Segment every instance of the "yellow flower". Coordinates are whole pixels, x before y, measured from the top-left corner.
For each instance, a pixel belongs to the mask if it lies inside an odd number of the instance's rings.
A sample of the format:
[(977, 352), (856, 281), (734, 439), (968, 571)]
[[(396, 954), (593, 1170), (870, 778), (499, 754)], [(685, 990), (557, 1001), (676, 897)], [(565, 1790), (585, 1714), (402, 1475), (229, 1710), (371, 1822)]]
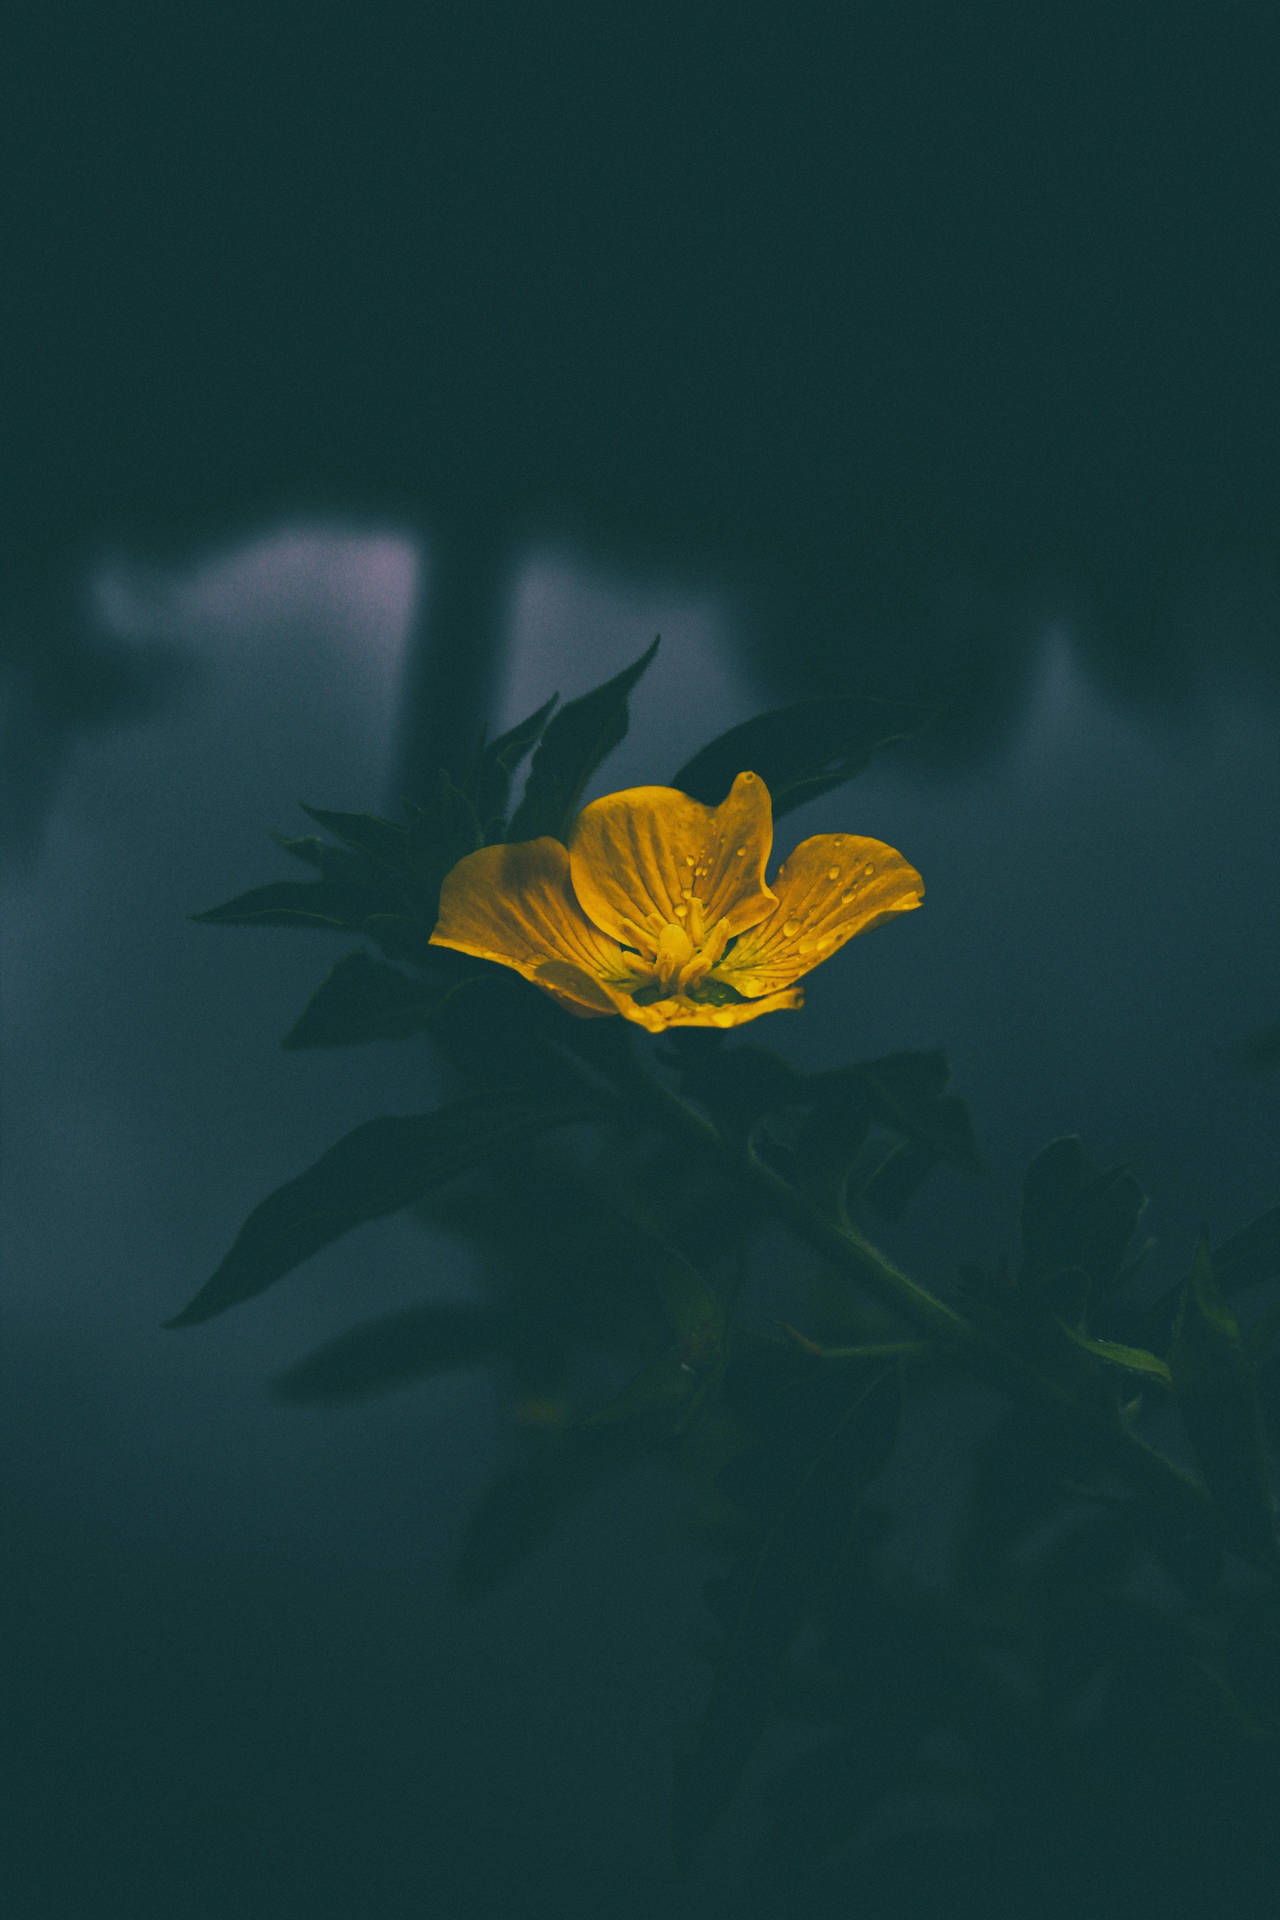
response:
[(512, 967), (581, 1018), (618, 1014), (655, 1032), (674, 1026), (735, 1026), (761, 1014), (804, 1004), (796, 981), (858, 933), (921, 902), (923, 880), (897, 851), (878, 841), (854, 835), (820, 834), (801, 842), (768, 885), (764, 874), (773, 839), (771, 800), (765, 782), (750, 772), (741, 772), (724, 802), (713, 809), (672, 788), (635, 787), (593, 801), (576, 818), (567, 847), (550, 837), (483, 848), (460, 861), (445, 878), (432, 943)]

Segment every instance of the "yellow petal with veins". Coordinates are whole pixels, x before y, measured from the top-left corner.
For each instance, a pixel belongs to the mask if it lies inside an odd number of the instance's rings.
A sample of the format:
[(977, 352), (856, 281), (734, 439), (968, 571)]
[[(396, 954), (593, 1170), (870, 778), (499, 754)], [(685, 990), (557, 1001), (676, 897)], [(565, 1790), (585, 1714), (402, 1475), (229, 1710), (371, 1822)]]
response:
[(896, 850), (876, 840), (854, 835), (822, 834), (803, 841), (785, 861), (772, 883), (778, 901), (766, 918), (748, 930), (713, 971), (712, 978), (725, 982), (753, 1001), (785, 988), (840, 949), (848, 940), (893, 915), (919, 906), (925, 888), (920, 875)]
[(732, 935), (761, 922), (774, 905), (774, 894), (765, 883), (764, 871), (772, 843), (771, 801), (765, 783), (750, 772), (740, 773), (726, 799), (714, 810), (672, 788), (652, 786), (631, 788), (591, 802), (578, 817), (570, 839), (569, 860), (573, 887), (582, 909), (603, 933), (652, 957), (656, 956), (664, 927), (683, 928), (696, 949), (724, 918)]
[[(588, 981), (629, 978), (632, 970), (620, 948), (588, 920), (578, 903), (569, 881), (569, 856), (561, 842), (547, 836), (531, 841), (486, 847), (464, 857), (448, 873), (441, 889), (439, 918), (430, 943), (510, 966), (532, 981), (549, 962), (561, 963)], [(614, 1011), (587, 997), (586, 987), (577, 995), (591, 1011)]]

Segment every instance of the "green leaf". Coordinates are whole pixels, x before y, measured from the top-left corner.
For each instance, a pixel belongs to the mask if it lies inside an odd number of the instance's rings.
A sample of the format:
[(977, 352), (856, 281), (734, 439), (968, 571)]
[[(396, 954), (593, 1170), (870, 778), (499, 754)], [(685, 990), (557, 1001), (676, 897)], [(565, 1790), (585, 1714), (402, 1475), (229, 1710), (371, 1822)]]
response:
[(247, 892), (220, 906), (189, 916), (195, 921), (207, 924), (291, 927), (320, 927), (333, 930), (360, 931), (371, 916), (386, 910), (387, 897), (369, 888), (327, 880), (313, 882), (276, 882)]
[(498, 1094), (461, 1101), (432, 1114), (379, 1118), (354, 1129), (305, 1172), (273, 1193), (251, 1213), (219, 1268), (184, 1310), (165, 1324), (172, 1328), (195, 1325), (261, 1293), (296, 1266), (361, 1223), (399, 1211), (464, 1169), (520, 1139), (541, 1133), (548, 1127), (587, 1117), (586, 1109), (558, 1108)]
[[(815, 1189), (855, 1205), (867, 1201), (885, 1218), (898, 1220), (919, 1187), (940, 1160), (973, 1173), (982, 1167), (967, 1106), (947, 1090), (951, 1067), (943, 1050), (896, 1053), (810, 1077), (797, 1096), (810, 1110), (797, 1138), (796, 1155), (802, 1177)], [(900, 1137), (897, 1147), (886, 1144), (884, 1133)]]
[(575, 1506), (628, 1456), (632, 1445), (622, 1428), (578, 1428), (535, 1436), (528, 1457), (497, 1475), (469, 1519), (454, 1579), (463, 1599), (477, 1600), (513, 1576), (528, 1559), (547, 1544)]
[(285, 1049), (344, 1046), (405, 1037), (421, 1031), (452, 997), (470, 983), (466, 977), (446, 977), (429, 983), (414, 979), (397, 968), (376, 960), (362, 950), (346, 955), (336, 963), (281, 1044)]
[(508, 838), (515, 843), (546, 835), (566, 839), (586, 784), (606, 756), (625, 738), (629, 723), (627, 697), (653, 659), (660, 641), (656, 640), (632, 665), (605, 684), (563, 707), (548, 725), (534, 756), (523, 800), (508, 828)]
[(319, 809), (300, 803), (304, 812), (318, 824), (324, 827), (345, 845), (365, 855), (378, 866), (396, 876), (402, 871), (405, 859), (406, 830), (404, 826), (370, 814), (356, 814)]
[(336, 846), (315, 836), (289, 837), (272, 834), (271, 839), (292, 857), (317, 869), (324, 879), (349, 885), (372, 886), (379, 892), (384, 891), (381, 882), (376, 879), (368, 857), (345, 846)]
[(670, 785), (711, 806), (724, 799), (739, 771), (753, 770), (769, 788), (775, 818), (851, 779), (864, 770), (876, 748), (916, 732), (935, 710), (921, 703), (867, 695), (809, 700), (764, 714), (739, 725), (709, 743), (673, 776)]
[(686, 1358), (681, 1344), (677, 1344), (659, 1356), (636, 1375), (607, 1403), (582, 1423), (589, 1428), (625, 1423), (643, 1427), (649, 1438), (656, 1440), (672, 1430), (702, 1383), (699, 1374)]
[(507, 1318), (490, 1308), (463, 1302), (432, 1302), (371, 1320), (331, 1340), (273, 1381), (272, 1391), (277, 1400), (300, 1405), (337, 1404), (398, 1388), (449, 1371), (474, 1366), (501, 1348), (508, 1329)]
[(1202, 1234), (1181, 1298), (1169, 1366), (1182, 1417), (1206, 1480), (1235, 1539), (1244, 1551), (1276, 1559), (1275, 1510), (1268, 1483), (1255, 1376), (1234, 1315), (1217, 1283), (1207, 1239)]
[(1114, 1342), (1090, 1337), (1060, 1318), (1057, 1323), (1070, 1340), (1080, 1348), (1118, 1368), (1157, 1379), (1166, 1386), (1172, 1385), (1169, 1365), (1150, 1351)]
[(1213, 1252), (1213, 1269), (1218, 1285), (1224, 1293), (1235, 1294), (1247, 1287), (1280, 1275), (1280, 1205), (1258, 1217)]
[(487, 839), (492, 829), (501, 829), (509, 802), (511, 781), (516, 769), (525, 756), (537, 743), (559, 699), (556, 693), (526, 719), (481, 749), (468, 789), (473, 799), (478, 817)]
[(731, 1799), (748, 1758), (769, 1717), (780, 1665), (815, 1593), (835, 1565), (848, 1540), (863, 1486), (883, 1465), (896, 1435), (900, 1399), (894, 1367), (878, 1368), (848, 1400), (768, 1534), (743, 1583), (733, 1582), (732, 1626), (718, 1663), (694, 1751), (678, 1764), (673, 1814), (678, 1844), (686, 1854), (719, 1817)]
[(1102, 1171), (1087, 1157), (1077, 1136), (1068, 1136), (1048, 1144), (1032, 1161), (1024, 1177), (1021, 1222), (1022, 1254), (1018, 1283), (1024, 1295), (1077, 1324), (1092, 1292), (1113, 1292), (1123, 1268), (1124, 1257), (1147, 1201), (1137, 1179), (1124, 1166)]
[(446, 875), (459, 860), (478, 849), (482, 841), (481, 826), (470, 798), (456, 786), (446, 770), (440, 770), (427, 802), (412, 811), (408, 831), (407, 854), (412, 896), (430, 931), (437, 918), (440, 889)]

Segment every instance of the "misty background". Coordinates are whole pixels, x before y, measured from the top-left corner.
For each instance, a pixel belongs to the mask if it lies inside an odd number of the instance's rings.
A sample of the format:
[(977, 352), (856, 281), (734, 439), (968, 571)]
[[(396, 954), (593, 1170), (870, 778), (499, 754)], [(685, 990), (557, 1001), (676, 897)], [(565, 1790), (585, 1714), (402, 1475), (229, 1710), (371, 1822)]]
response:
[[(305, 830), (296, 804), (388, 811), (476, 732), (597, 684), (663, 634), (625, 742), (593, 790), (664, 780), (708, 736), (783, 700), (861, 689), (949, 696), (941, 723), (782, 825), (780, 852), (811, 831), (851, 829), (897, 845), (926, 877), (925, 910), (842, 953), (761, 1039), (805, 1066), (945, 1044), (990, 1167), (980, 1180), (942, 1171), (885, 1244), (928, 1284), (1013, 1246), (1021, 1170), (1047, 1139), (1075, 1130), (1096, 1159), (1130, 1163), (1153, 1197), (1145, 1224), (1172, 1279), (1202, 1222), (1221, 1238), (1277, 1200), (1277, 1078), (1234, 1064), (1239, 1044), (1280, 1016), (1276, 295), (1270, 233), (1277, 167), (1262, 9), (958, 15), (943, 7), (714, 13), (563, 7), (324, 22), (288, 9), (181, 18), (139, 6), (24, 16), (10, 130), (9, 344), (0, 614), (4, 1082), (0, 1427), (8, 1530), (9, 1912), (26, 1915), (616, 1915), (732, 1911), (734, 1846), (768, 1784), (768, 1752), (700, 1873), (676, 1888), (662, 1850), (670, 1748), (701, 1704), (704, 1558), (680, 1533), (678, 1496), (655, 1468), (594, 1503), (504, 1592), (460, 1613), (447, 1586), (464, 1519), (510, 1442), (483, 1374), (318, 1412), (273, 1404), (268, 1380), (353, 1319), (475, 1283), (468, 1247), (401, 1218), (363, 1228), (227, 1319), (179, 1335), (158, 1330), (215, 1266), (250, 1206), (366, 1117), (429, 1108), (442, 1086), (425, 1046), (280, 1054), (277, 1042), (343, 945), (315, 936), (192, 926), (185, 917), (289, 869), (267, 836)], [(941, 1434), (902, 1530), (925, 1575), (940, 1549), (924, 1506), (957, 1470)]]

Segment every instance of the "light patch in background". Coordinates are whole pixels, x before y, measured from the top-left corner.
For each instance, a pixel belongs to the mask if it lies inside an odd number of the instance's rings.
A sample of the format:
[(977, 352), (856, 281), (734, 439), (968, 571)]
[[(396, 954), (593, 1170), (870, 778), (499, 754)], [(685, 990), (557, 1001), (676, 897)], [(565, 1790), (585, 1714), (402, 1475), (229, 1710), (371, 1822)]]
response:
[(532, 549), (518, 571), (512, 603), (506, 667), (494, 730), (512, 726), (558, 690), (562, 703), (585, 693), (631, 664), (658, 634), (662, 641), (657, 657), (630, 697), (631, 730), (588, 787), (586, 798), (638, 784), (664, 784), (706, 741), (759, 711), (760, 702), (733, 655), (734, 617), (730, 600), (713, 589), (656, 578), (639, 579), (593, 567), (576, 554), (560, 549)]
[[(238, 1540), (278, 1557), (346, 1552), (395, 1563), (439, 1559), (443, 1537), (411, 1525), (421, 1501), (461, 1514), (487, 1455), (489, 1408), (468, 1376), (317, 1418), (273, 1407), (264, 1396), (269, 1377), (351, 1322), (429, 1296), (464, 1297), (472, 1284), (474, 1254), (402, 1217), (376, 1223), (310, 1261), (263, 1297), (195, 1335), (160, 1328), (213, 1270), (251, 1207), (374, 1114), (430, 1110), (442, 1092), (426, 1048), (381, 1046), (281, 1054), (278, 1041), (353, 937), (194, 926), (187, 916), (259, 884), (308, 874), (269, 838), (312, 830), (297, 802), (360, 810), (379, 804), (393, 742), (419, 561), (409, 541), (320, 529), (283, 528), (179, 570), (116, 563), (97, 580), (100, 611), (124, 644), (162, 641), (187, 665), (178, 696), (141, 721), (83, 737), (67, 770), (38, 859), (0, 884), (5, 1000), (5, 1151), (0, 1176), (6, 1280), (6, 1385), (0, 1400), (0, 1447), (49, 1517), (62, 1513), (76, 1537), (163, 1538), (180, 1550)], [(445, 1442), (463, 1435), (471, 1472), (461, 1470)], [(406, 1463), (388, 1487), (387, 1455)]]

